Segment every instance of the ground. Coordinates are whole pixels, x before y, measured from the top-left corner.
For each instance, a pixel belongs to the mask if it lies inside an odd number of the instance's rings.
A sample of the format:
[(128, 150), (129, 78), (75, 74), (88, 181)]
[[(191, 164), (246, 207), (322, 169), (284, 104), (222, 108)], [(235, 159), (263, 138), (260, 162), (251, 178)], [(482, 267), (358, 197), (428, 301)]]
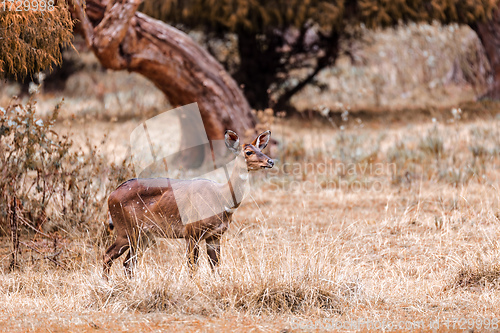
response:
[[(7, 236), (2, 239), (0, 283), (0, 330), (13, 332), (120, 331), (197, 331), (208, 332), (239, 331), (276, 332), (370, 330), (403, 331), (500, 330), (500, 197), (499, 193), (500, 161), (500, 128), (499, 105), (491, 102), (475, 102), (473, 89), (467, 85), (448, 85), (440, 81), (443, 89), (438, 92), (425, 88), (439, 103), (388, 107), (383, 97), (378, 105), (348, 109), (344, 99), (337, 111), (288, 119), (275, 114), (260, 114), (261, 126), (270, 128), (277, 143), (264, 152), (276, 161), (275, 169), (252, 174), (250, 193), (235, 214), (234, 220), (222, 241), (222, 261), (218, 274), (211, 273), (205, 253), (195, 275), (190, 277), (186, 266), (184, 243), (178, 240), (158, 240), (156, 245), (142, 250), (134, 278), (126, 279), (120, 261), (113, 266), (110, 281), (101, 278), (102, 253), (113, 237), (106, 232), (105, 199), (96, 199), (96, 222), (81, 221), (90, 225), (87, 232), (59, 229), (60, 241), (55, 245), (40, 236), (29, 235), (21, 240), (26, 244), (52, 254), (51, 246), (62, 251), (57, 258), (60, 267), (23, 245), (20, 269), (8, 271), (10, 242)], [(71, 133), (76, 147), (83, 146), (88, 138), (110, 162), (118, 162), (127, 156), (130, 132), (143, 120), (169, 109), (169, 105), (153, 87), (139, 77), (125, 73), (96, 73), (72, 78), (65, 94), (65, 102), (55, 129), (59, 133)], [(61, 99), (61, 95), (39, 95), (38, 111), (41, 118)], [(0, 102), (7, 103), (10, 86), (4, 86)]]
[[(405, 321), (403, 325), (430, 325), (438, 319), (441, 327), (461, 318), (477, 320), (465, 325), (496, 325), (495, 318), (500, 318), (499, 265), (499, 197), (498, 193), (500, 122), (496, 117), (467, 121), (456, 119), (450, 111), (447, 122), (430, 119), (404, 125), (395, 123), (385, 127), (376, 122), (345, 121), (346, 130), (339, 131), (328, 122), (301, 127), (299, 121), (278, 119), (272, 127), (273, 132), (288, 151), (284, 153), (276, 147), (273, 156), (278, 162), (278, 169), (255, 174), (251, 192), (235, 215), (235, 219), (223, 240), (222, 264), (218, 275), (212, 275), (203, 256), (197, 275), (191, 280), (186, 271), (183, 241), (162, 240), (141, 254), (136, 277), (130, 281), (125, 278), (120, 264), (114, 265), (111, 280), (106, 283), (100, 276), (100, 255), (103, 249), (84, 236), (65, 246), (74, 257), (65, 269), (55, 267), (49, 262), (42, 261), (29, 264), (18, 272), (0, 274), (1, 326), (10, 331), (123, 330), (127, 331), (164, 329), (169, 330), (232, 331), (236, 328), (261, 331), (327, 329), (338, 322), (349, 322), (364, 318), (375, 323)], [(483, 153), (474, 155), (474, 150), (482, 149)], [(7, 263), (10, 256), (5, 255), (2, 262)], [(105, 125), (97, 121), (94, 128)], [(120, 128), (119, 122), (112, 127)]]

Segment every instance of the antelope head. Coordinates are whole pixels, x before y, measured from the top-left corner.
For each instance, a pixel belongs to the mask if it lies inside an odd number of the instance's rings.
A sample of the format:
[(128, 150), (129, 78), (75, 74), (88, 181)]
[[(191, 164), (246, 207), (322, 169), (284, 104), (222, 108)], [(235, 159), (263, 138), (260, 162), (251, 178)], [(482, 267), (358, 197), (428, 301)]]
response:
[(225, 133), (225, 144), (229, 150), (238, 155), (242, 152), (245, 159), (248, 171), (256, 171), (262, 169), (274, 167), (274, 161), (262, 152), (262, 151), (269, 143), (271, 133), (269, 130), (262, 133), (256, 137), (252, 143), (240, 145), (239, 137), (236, 133), (228, 129)]

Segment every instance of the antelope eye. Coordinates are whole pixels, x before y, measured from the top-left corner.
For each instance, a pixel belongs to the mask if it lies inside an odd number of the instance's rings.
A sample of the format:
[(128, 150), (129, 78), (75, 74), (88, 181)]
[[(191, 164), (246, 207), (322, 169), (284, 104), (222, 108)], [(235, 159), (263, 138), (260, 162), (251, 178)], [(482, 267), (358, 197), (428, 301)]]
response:
[(251, 151), (246, 151), (246, 155), (249, 156), (253, 154), (253, 152)]

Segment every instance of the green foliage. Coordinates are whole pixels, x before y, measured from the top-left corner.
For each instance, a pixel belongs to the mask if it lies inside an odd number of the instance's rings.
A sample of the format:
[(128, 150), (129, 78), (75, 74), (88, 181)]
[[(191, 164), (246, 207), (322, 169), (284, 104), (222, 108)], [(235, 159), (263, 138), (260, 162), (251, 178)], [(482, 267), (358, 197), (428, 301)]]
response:
[(405, 22), (414, 21), (431, 22), (435, 20), (446, 24), (454, 22), (465, 24), (470, 24), (479, 21), (490, 19), (493, 10), (498, 2), (497, 0), (436, 0), (428, 1), (406, 0), (358, 0), (359, 11), (358, 20), (362, 23), (371, 28), (379, 26), (388, 26), (393, 25), (401, 21)]
[[(39, 72), (47, 68), (51, 69), (53, 65), (60, 65), (62, 60), (61, 47), (71, 44), (73, 22), (64, 2), (61, 2), (51, 10), (39, 11), (15, 11), (15, 7), (5, 11), (0, 11), (0, 38), (2, 47), (0, 53), (0, 77), (12, 76), (16, 78), (22, 78)], [(14, 6), (7, 1), (7, 6)]]
[(204, 0), (168, 1), (146, 0), (140, 9), (149, 15), (169, 22), (186, 24), (191, 27), (205, 26), (217, 31), (264, 33), (271, 28), (277, 28), (281, 29), (292, 26), (301, 27), (311, 20), (319, 24), (323, 28), (329, 28), (342, 22), (346, 2), (341, 0), (329, 1), (308, 0), (304, 1), (297, 0), (293, 1), (277, 0), (273, 1), (239, 0), (208, 1)]
[(274, 0), (270, 1), (258, 0), (225, 0), (221, 1), (209, 0), (145, 0), (141, 10), (150, 15), (169, 22), (184, 24), (191, 27), (207, 27), (214, 30), (238, 32), (243, 31), (255, 33), (264, 33), (270, 29), (276, 28), (281, 29), (293, 26), (300, 28), (311, 21), (316, 23), (323, 28), (345, 29), (346, 24), (357, 24), (362, 23), (371, 28), (396, 24), (401, 21), (424, 21), (429, 22), (436, 20), (445, 23), (455, 22), (467, 24), (480, 20), (490, 19), (498, 0), (434, 0), (430, 1), (408, 0), (333, 0), (329, 1), (307, 0)]

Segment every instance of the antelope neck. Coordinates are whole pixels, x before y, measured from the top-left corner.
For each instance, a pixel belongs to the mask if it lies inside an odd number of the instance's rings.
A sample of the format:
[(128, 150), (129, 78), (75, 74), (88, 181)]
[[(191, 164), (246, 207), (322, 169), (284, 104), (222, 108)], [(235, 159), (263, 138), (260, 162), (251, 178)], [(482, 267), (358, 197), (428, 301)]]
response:
[(229, 193), (233, 200), (233, 205), (230, 209), (235, 209), (239, 207), (244, 194), (245, 186), (248, 180), (248, 171), (246, 161), (242, 153), (241, 153), (236, 157), (234, 166), (229, 181), (226, 186)]

